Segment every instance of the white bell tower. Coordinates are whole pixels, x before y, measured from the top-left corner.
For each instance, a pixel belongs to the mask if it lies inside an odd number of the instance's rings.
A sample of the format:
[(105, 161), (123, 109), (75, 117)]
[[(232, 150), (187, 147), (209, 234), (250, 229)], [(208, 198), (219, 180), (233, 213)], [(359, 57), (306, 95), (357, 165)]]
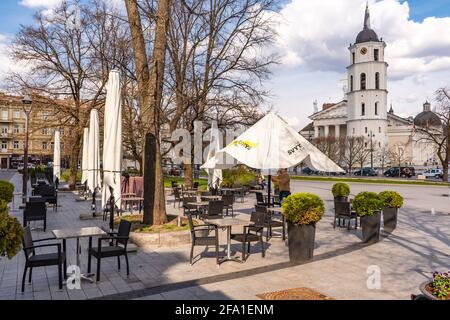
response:
[(374, 149), (379, 150), (387, 145), (388, 141), (387, 136), (387, 128), (388, 124), (387, 119), (387, 69), (388, 65), (384, 59), (384, 52), (386, 45), (384, 41), (378, 39), (376, 32), (370, 28), (370, 14), (368, 5), (367, 4), (364, 21), (364, 28), (358, 35), (355, 43), (349, 47), (350, 55), (350, 65), (348, 68), (348, 94), (347, 92), (348, 107), (347, 136), (364, 137), (368, 142), (372, 139)]

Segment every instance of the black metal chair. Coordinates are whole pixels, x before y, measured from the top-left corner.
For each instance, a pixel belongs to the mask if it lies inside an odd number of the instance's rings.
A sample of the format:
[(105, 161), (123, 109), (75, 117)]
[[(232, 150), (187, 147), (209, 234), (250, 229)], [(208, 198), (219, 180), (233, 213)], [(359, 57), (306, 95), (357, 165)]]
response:
[(234, 202), (234, 195), (232, 194), (223, 194), (222, 196), (222, 200), (224, 203), (224, 209), (226, 210), (226, 214), (228, 217), (229, 213), (230, 208), (231, 210), (231, 216), (234, 217), (234, 210), (233, 206)]
[(180, 189), (178, 187), (174, 187), (173, 189), (174, 197), (174, 207), (175, 209), (175, 204), (178, 203), (178, 208), (180, 208), (182, 201), (181, 192), (180, 194)]
[[(61, 249), (61, 243), (54, 243), (40, 244), (36, 245), (35, 243), (54, 240), (54, 238), (48, 238), (36, 240), (32, 240), (31, 230), (29, 226), (24, 228), (23, 240), (23, 251), (25, 255), (25, 265), (23, 274), (21, 291), (24, 292), (25, 281), (28, 268), (30, 269), (29, 276), (29, 284), (32, 280), (32, 270), (37, 267), (52, 266), (54, 265), (58, 267), (59, 289), (62, 289), (62, 278), (67, 279), (66, 268), (65, 266), (66, 258), (65, 252)], [(52, 247), (56, 247), (58, 252), (36, 254), (36, 249), (41, 248), (49, 248)]]
[(245, 201), (245, 188), (243, 187), (235, 191), (234, 195), (236, 200), (238, 197), (241, 201), (241, 203), (244, 203)]
[(197, 202), (197, 197), (193, 196), (185, 196), (187, 197), (183, 197), (182, 201), (183, 205), (183, 214), (186, 215), (187, 215), (193, 214), (197, 216), (201, 213), (198, 210), (188, 206), (188, 203)]
[(57, 203), (58, 205), (57, 196), (57, 190), (55, 186), (47, 185), (39, 185), (34, 191), (36, 195), (39, 195), (44, 198), (47, 203), (53, 206), (53, 210), (55, 211), (56, 210), (57, 212)]
[(194, 182), (193, 185), (193, 190), (197, 190), (199, 186), (199, 182)]
[(46, 219), (47, 209), (46, 204), (43, 199), (34, 198), (33, 202), (27, 202), (25, 206), (25, 208), (23, 212), (23, 226), (26, 227), (30, 221), (43, 221), (43, 228), (45, 232), (46, 230)]
[[(97, 248), (92, 248), (90, 243), (89, 253), (88, 260), (88, 274), (91, 270), (91, 256), (94, 256), (97, 260), (97, 271), (96, 278), (98, 282), (100, 279), (101, 259), (106, 258), (113, 257), (117, 257), (118, 264), (118, 268), (120, 271), (120, 257), (125, 256), (126, 265), (127, 269), (127, 275), (129, 275), (129, 265), (127, 251), (127, 246), (129, 238), (131, 227), (131, 222), (125, 220), (121, 220), (119, 225), (118, 232), (112, 232), (108, 233), (108, 236), (102, 237), (98, 239), (98, 244)], [(107, 246), (102, 246), (102, 242), (108, 241), (111, 243)]]
[(281, 221), (273, 219), (273, 214), (268, 210), (266, 206), (259, 205), (255, 205), (255, 208), (256, 212), (265, 213), (266, 215), (266, 220), (260, 225), (262, 225), (267, 229), (266, 232), (266, 241), (269, 241), (270, 238), (272, 238), (272, 229), (281, 227), (282, 229), (282, 240), (284, 241), (286, 238), (286, 223), (285, 218), (282, 214)]
[[(188, 215), (188, 221), (191, 234), (191, 244), (190, 261), (190, 265), (193, 266), (193, 262), (194, 246), (206, 246), (207, 249), (210, 245), (215, 247), (216, 255), (216, 264), (219, 265), (219, 243), (218, 230), (217, 226), (211, 225), (200, 225), (194, 226), (193, 219), (192, 215)], [(214, 235), (210, 235), (211, 231), (214, 231)]]
[(250, 246), (251, 242), (260, 242), (261, 248), (261, 252), (263, 259), (265, 256), (265, 251), (264, 247), (263, 234), (264, 224), (267, 218), (266, 214), (262, 212), (253, 212), (251, 215), (251, 220), (254, 224), (250, 226), (243, 226), (243, 233), (237, 234), (231, 234), (231, 239), (238, 242), (242, 243), (242, 260), (246, 261), (248, 256), (246, 255), (246, 244), (247, 246), (248, 255), (250, 254)]
[(208, 208), (206, 212), (201, 214), (199, 218), (206, 219), (219, 219), (223, 218), (224, 205), (224, 201), (222, 200), (217, 200), (213, 201), (209, 201)]
[(355, 231), (357, 228), (357, 222), (358, 217), (355, 211), (352, 211), (350, 202), (347, 202), (335, 201), (335, 214), (333, 226), (335, 229), (336, 225), (336, 220), (338, 219), (339, 224), (338, 222), (339, 227), (341, 227), (341, 219), (343, 219), (344, 225), (345, 227), (345, 221), (348, 220), (348, 227), (347, 225), (348, 230), (350, 230), (351, 220), (354, 219), (355, 221)]
[(260, 192), (255, 192), (257, 203), (257, 205), (264, 206), (268, 207), (269, 205), (269, 203), (265, 201), (263, 194)]

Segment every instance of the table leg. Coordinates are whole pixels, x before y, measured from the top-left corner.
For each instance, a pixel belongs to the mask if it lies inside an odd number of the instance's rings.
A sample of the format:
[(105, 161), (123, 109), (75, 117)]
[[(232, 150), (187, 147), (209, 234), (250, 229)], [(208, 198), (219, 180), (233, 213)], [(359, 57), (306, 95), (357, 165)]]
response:
[(231, 226), (227, 228), (227, 258), (230, 259), (231, 259)]
[[(76, 264), (81, 271), (80, 257), (81, 255), (81, 249), (80, 238), (77, 238), (77, 251)], [(93, 278), (94, 274), (85, 274), (81, 273), (80, 275), (80, 279), (83, 280), (90, 281), (88, 282), (94, 283), (94, 279)]]

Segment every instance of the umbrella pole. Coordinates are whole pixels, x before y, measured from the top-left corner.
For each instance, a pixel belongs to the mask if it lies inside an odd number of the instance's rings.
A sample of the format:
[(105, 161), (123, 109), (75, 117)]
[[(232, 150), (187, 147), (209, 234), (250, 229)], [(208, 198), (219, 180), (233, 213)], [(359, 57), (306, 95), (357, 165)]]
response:
[(269, 173), (268, 178), (268, 207), (271, 207), (271, 176)]
[(110, 232), (113, 232), (114, 230), (114, 216), (115, 204), (115, 200), (113, 190), (110, 186), (110, 194), (111, 192), (110, 201)]
[(93, 217), (97, 216), (96, 215), (96, 189), (95, 187), (92, 195), (92, 204), (91, 208), (92, 208)]

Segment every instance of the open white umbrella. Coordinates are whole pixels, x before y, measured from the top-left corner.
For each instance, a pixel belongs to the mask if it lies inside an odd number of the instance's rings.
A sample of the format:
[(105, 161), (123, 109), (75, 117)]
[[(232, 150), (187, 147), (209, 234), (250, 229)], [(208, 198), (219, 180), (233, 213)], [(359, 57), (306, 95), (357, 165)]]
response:
[[(112, 187), (115, 203), (120, 209), (121, 197), (121, 178), (122, 156), (122, 118), (121, 97), (120, 74), (118, 71), (111, 71), (109, 75), (105, 108), (104, 125), (103, 163), (103, 182), (102, 205), (104, 210), (111, 196), (110, 187)], [(110, 228), (113, 229), (113, 215), (110, 215)]]
[(89, 128), (84, 128), (83, 139), (82, 159), (82, 167), (81, 165), (82, 170), (82, 174), (81, 183), (85, 184), (87, 180), (88, 166), (88, 152), (89, 132)]
[(56, 179), (60, 180), (61, 167), (60, 142), (60, 132), (57, 128), (57, 130), (55, 130), (54, 141), (54, 150), (53, 169), (53, 176), (54, 182)]
[[(220, 143), (220, 132), (217, 126), (217, 122), (213, 121), (210, 131), (210, 140), (209, 151), (207, 156), (207, 160), (212, 158), (221, 150)], [(208, 186), (211, 188), (218, 188), (222, 182), (223, 178), (222, 177), (222, 169), (207, 169), (208, 177)]]
[(92, 109), (90, 116), (89, 134), (88, 145), (88, 160), (87, 185), (88, 189), (93, 193), (92, 208), (94, 217), (96, 213), (96, 192), (98, 188), (101, 188), (100, 161), (99, 129), (98, 113), (96, 109)]
[[(204, 169), (214, 169), (218, 168), (223, 169), (234, 167), (236, 164), (241, 163), (255, 169), (268, 170), (270, 175), (272, 170), (294, 167), (302, 162), (320, 171), (331, 172), (343, 172), (345, 171), (341, 168), (297, 132), (287, 125), (287, 123), (278, 116), (273, 113), (269, 113), (263, 118), (228, 145), (217, 153), (216, 156), (208, 160), (201, 168)], [(270, 176), (269, 178), (269, 196), (270, 194)]]

